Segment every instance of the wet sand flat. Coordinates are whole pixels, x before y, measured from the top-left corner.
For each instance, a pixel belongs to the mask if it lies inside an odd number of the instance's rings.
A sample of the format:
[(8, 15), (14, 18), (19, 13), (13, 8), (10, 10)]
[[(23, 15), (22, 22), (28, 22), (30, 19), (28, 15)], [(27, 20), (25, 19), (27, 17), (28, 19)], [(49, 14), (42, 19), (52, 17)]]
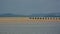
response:
[(45, 20), (41, 19), (30, 19), (27, 17), (0, 17), (0, 22), (25, 22), (23, 23), (28, 22), (60, 22), (60, 20), (56, 19), (58, 20), (54, 20), (52, 19), (53, 20), (43, 19)]

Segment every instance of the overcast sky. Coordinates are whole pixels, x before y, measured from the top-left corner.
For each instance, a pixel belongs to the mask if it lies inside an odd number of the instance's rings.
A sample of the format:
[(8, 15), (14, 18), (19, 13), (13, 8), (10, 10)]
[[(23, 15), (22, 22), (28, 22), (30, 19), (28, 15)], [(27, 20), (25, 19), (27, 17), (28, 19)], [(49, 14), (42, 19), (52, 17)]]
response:
[(6, 13), (10, 13), (19, 14), (23, 14), (27, 15), (35, 13), (49, 13), (56, 12), (60, 12), (60, 0), (0, 0), (0, 14), (3, 13), (1, 14)]

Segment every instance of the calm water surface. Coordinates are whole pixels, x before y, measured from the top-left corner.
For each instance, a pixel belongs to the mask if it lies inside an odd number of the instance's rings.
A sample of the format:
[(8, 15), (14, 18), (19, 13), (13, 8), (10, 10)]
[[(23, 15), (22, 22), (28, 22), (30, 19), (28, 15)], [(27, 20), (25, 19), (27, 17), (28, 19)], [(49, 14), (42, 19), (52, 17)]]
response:
[(8, 23), (0, 23), (0, 34), (60, 34), (60, 23), (56, 22), (58, 23), (45, 23), (33, 24), (27, 23), (27, 24), (15, 23), (16, 24)]

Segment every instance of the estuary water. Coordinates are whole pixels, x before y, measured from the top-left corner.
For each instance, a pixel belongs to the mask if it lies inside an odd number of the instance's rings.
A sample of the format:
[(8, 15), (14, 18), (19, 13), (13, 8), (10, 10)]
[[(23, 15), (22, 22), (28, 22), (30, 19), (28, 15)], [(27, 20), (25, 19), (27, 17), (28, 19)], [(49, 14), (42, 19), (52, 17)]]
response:
[(18, 23), (12, 23), (14, 24), (10, 23), (0, 23), (0, 34), (60, 34), (60, 23), (58, 22), (51, 22), (49, 23), (35, 23), (37, 24), (33, 23), (28, 23), (24, 24)]

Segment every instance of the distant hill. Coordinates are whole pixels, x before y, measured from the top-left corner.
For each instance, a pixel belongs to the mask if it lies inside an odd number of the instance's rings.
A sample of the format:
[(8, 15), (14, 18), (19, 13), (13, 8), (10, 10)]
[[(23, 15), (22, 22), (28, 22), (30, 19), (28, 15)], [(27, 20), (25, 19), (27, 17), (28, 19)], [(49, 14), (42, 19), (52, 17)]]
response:
[(60, 17), (60, 13), (49, 13), (45, 14), (39, 13), (41, 14), (33, 14), (29, 16), (31, 17)]
[(0, 14), (0, 17), (60, 17), (60, 13), (50, 13), (44, 14), (42, 13), (38, 14), (26, 15), (18, 15), (10, 13), (6, 13), (4, 14)]
[(5, 13), (7, 14), (1, 14), (0, 17), (26, 17), (26, 15), (18, 15), (10, 13)]

